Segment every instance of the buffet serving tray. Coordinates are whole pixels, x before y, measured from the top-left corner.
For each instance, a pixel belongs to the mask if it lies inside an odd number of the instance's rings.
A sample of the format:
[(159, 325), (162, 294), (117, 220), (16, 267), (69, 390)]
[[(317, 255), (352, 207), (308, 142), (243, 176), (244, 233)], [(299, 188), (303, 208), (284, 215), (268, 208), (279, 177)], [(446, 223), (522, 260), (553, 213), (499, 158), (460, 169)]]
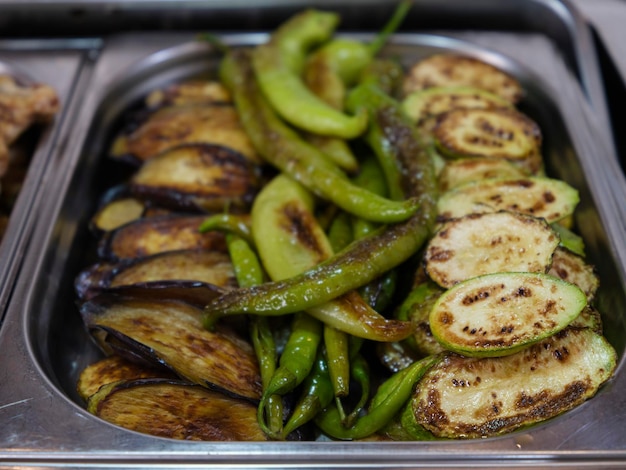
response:
[[(545, 157), (549, 174), (575, 185), (582, 195), (575, 225), (585, 239), (589, 259), (596, 265), (602, 282), (598, 298), (607, 336), (621, 356), (616, 377), (593, 399), (571, 412), (530, 429), (495, 438), (467, 441), (403, 442), (285, 442), (252, 443), (182, 442), (143, 435), (115, 427), (87, 413), (73, 390), (78, 372), (100, 355), (84, 331), (75, 303), (73, 279), (94, 258), (93, 240), (86, 226), (101, 193), (119, 176), (105, 154), (112, 137), (120, 126), (123, 113), (154, 87), (214, 70), (218, 59), (209, 45), (194, 42), (194, 32), (137, 33), (107, 36), (96, 54), (86, 56), (66, 112), (68, 116), (53, 152), (56, 170), (49, 173), (33, 200), (31, 236), (22, 242), (27, 249), (17, 271), (0, 336), (0, 398), (0, 463), (13, 466), (112, 467), (176, 467), (180, 466), (378, 468), (541, 466), (556, 464), (562, 467), (617, 467), (626, 463), (626, 433), (622, 427), (626, 412), (624, 353), (626, 346), (626, 243), (624, 233), (626, 184), (616, 165), (613, 148), (602, 127), (607, 123), (580, 70), (594, 71), (543, 39), (530, 33), (455, 31), (438, 34), (399, 33), (384, 52), (401, 56), (406, 64), (431, 53), (450, 50), (473, 55), (505, 69), (519, 78), (528, 94), (521, 108), (537, 120), (545, 135)], [(224, 34), (223, 40), (233, 45), (255, 44), (266, 39), (266, 33)], [(525, 56), (530, 39), (536, 51), (532, 58)], [(355, 32), (350, 34), (366, 39), (372, 36)], [(6, 43), (7, 48), (15, 47), (20, 41)]]

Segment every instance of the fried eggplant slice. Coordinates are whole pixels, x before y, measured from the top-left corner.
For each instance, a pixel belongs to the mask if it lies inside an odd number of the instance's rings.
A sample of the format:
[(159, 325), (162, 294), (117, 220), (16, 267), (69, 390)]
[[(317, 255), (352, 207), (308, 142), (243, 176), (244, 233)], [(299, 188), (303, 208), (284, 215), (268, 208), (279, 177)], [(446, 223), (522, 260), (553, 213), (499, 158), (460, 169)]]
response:
[(474, 58), (451, 54), (435, 54), (414, 64), (406, 75), (403, 84), (403, 91), (406, 96), (414, 91), (434, 87), (469, 86), (488, 91), (501, 97), (512, 103), (516, 103), (520, 101), (523, 95), (522, 87), (517, 80), (505, 72), (487, 63)]
[(457, 218), (472, 213), (496, 212), (502, 210), (517, 212), (545, 219), (549, 223), (555, 222), (568, 217), (573, 213), (579, 201), (579, 195), (576, 189), (559, 180), (541, 177), (528, 177), (524, 178), (492, 178), (464, 184), (441, 195), (437, 204), (438, 212), (438, 221), (442, 222), (453, 218)]
[(495, 94), (476, 88), (464, 86), (457, 87), (432, 87), (427, 89), (414, 91), (403, 99), (402, 106), (406, 114), (414, 121), (418, 124), (426, 118), (432, 116), (437, 116), (454, 109), (483, 109), (512, 108), (512, 103)]
[(199, 233), (199, 227), (206, 217), (176, 214), (161, 216), (138, 219), (106, 234), (101, 238), (98, 248), (98, 256), (102, 259), (113, 261), (146, 257), (147, 256), (168, 251), (175, 251), (189, 249), (203, 249), (209, 251), (218, 251), (227, 252), (224, 234), (216, 231), (204, 233)]
[(150, 108), (156, 108), (165, 106), (197, 104), (225, 104), (232, 103), (232, 96), (226, 87), (220, 81), (195, 79), (179, 83), (173, 83), (161, 89), (154, 90), (146, 97), (145, 104)]
[(208, 143), (227, 147), (243, 155), (257, 164), (260, 160), (241, 124), (236, 109), (231, 105), (215, 105), (189, 104), (161, 108), (150, 115), (147, 120), (132, 132), (120, 135), (113, 143), (110, 153), (112, 157), (133, 162), (139, 164), (150, 159), (171, 148), (186, 143)]
[(539, 173), (543, 167), (541, 152), (542, 135), (538, 125), (527, 116), (513, 109), (501, 109), (455, 109), (441, 115), (438, 119), (433, 134), (438, 151), (444, 155), (452, 158), (475, 157), (484, 157), (505, 159), (517, 165), (532, 174)]
[(148, 367), (131, 362), (117, 355), (106, 357), (95, 362), (86, 367), (80, 374), (77, 383), (77, 390), (80, 396), (85, 402), (103, 386), (109, 384), (123, 380), (126, 381), (147, 378), (177, 379), (176, 375), (166, 368), (152, 367)]
[(587, 304), (586, 296), (578, 287), (546, 274), (510, 272), (502, 272), (472, 278), (462, 282), (449, 289), (438, 298), (429, 315), (429, 323), (434, 337), (448, 350), (472, 357), (493, 357), (509, 355), (540, 341), (567, 327), (580, 313)]
[(88, 411), (104, 420), (121, 427), (143, 433), (166, 438), (196, 441), (265, 441), (266, 437), (258, 424), (256, 417), (256, 406), (248, 402), (194, 385), (178, 381), (158, 379), (139, 379), (113, 383), (104, 387), (91, 397), (88, 404)]
[(544, 220), (523, 214), (503, 211), (493, 213), (471, 214), (444, 223), (431, 239), (427, 245), (424, 257), (425, 269), (430, 278), (443, 287), (448, 288), (467, 279), (486, 274), (508, 271), (546, 273), (551, 266), (553, 254), (559, 243), (559, 237)]
[(612, 375), (616, 366), (616, 352), (607, 340), (589, 329), (569, 328), (545, 340), (513, 355), (496, 358), (469, 358), (450, 353), (428, 371), (418, 383), (411, 401), (414, 422), (441, 438), (480, 438), (498, 435), (554, 417), (580, 404), (595, 395), (598, 390)]
[(148, 200), (160, 206), (176, 210), (191, 211), (222, 212), (226, 210), (239, 212), (248, 209), (260, 185), (260, 178), (258, 167), (238, 153), (223, 146), (208, 144), (187, 144), (174, 147), (145, 162), (133, 176), (130, 182), (130, 192), (141, 200)]
[(560, 247), (554, 252), (552, 265), (548, 273), (554, 276), (579, 286), (587, 296), (589, 302), (592, 302), (599, 286), (599, 278), (593, 266), (587, 264), (583, 258), (573, 253), (566, 249)]
[(129, 354), (134, 358), (142, 359), (147, 363), (167, 366), (182, 378), (206, 387), (251, 400), (258, 400), (261, 395), (261, 385), (257, 360), (251, 345), (229, 329), (222, 327), (210, 332), (204, 328), (201, 321), (202, 309), (181, 302), (106, 295), (102, 295), (80, 305), (81, 314), (87, 327), (98, 344), (106, 354), (116, 353), (125, 357)]
[[(82, 271), (77, 277), (75, 283), (75, 289), (80, 299), (89, 299), (104, 291), (114, 289), (121, 286), (141, 286), (160, 285), (163, 290), (167, 284), (159, 281), (173, 281), (168, 285), (174, 289), (178, 283), (181, 288), (192, 288), (201, 283), (206, 285), (208, 290), (211, 286), (223, 288), (233, 288), (237, 286), (233, 265), (228, 254), (220, 251), (196, 250), (182, 250), (155, 254), (147, 257), (121, 261), (117, 263), (100, 262)], [(216, 296), (221, 290), (213, 288)]]
[(474, 157), (472, 158), (463, 158), (452, 160), (447, 160), (442, 170), (439, 175), (439, 186), (441, 191), (444, 192), (457, 187), (463, 184), (490, 178), (522, 178), (529, 175), (526, 171), (506, 160), (486, 157)]

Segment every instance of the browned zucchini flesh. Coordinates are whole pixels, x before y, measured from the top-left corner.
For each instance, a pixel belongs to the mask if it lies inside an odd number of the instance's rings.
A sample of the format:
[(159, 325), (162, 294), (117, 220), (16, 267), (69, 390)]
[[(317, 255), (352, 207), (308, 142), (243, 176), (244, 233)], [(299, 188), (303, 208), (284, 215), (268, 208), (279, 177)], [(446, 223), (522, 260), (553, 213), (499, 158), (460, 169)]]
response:
[(426, 273), (441, 286), (447, 288), (467, 279), (486, 274), (507, 271), (545, 273), (551, 266), (553, 253), (559, 244), (559, 238), (545, 220), (522, 214), (504, 211), (494, 213), (470, 214), (444, 223), (427, 245), (424, 259)]
[(257, 401), (262, 393), (257, 360), (251, 345), (227, 328), (209, 331), (204, 328), (201, 321), (202, 309), (181, 302), (101, 295), (81, 305), (81, 313), (88, 328), (105, 353), (128, 354), (142, 358), (146, 361), (167, 366), (181, 377), (194, 383), (215, 389), (223, 390), (229, 394)]
[(267, 439), (256, 421), (256, 406), (248, 402), (221, 394), (199, 386), (178, 381), (159, 379), (144, 379), (118, 382), (103, 387), (89, 399), (88, 408), (90, 412), (111, 423), (135, 431), (166, 438), (197, 441), (263, 441)]
[(512, 109), (454, 109), (440, 116), (433, 131), (433, 135), (438, 149), (442, 154), (452, 158), (469, 157), (485, 157), (507, 159), (532, 174), (538, 173), (542, 168), (542, 160), (540, 155), (542, 138), (540, 130), (537, 124), (525, 115)]
[(114, 141), (111, 151), (111, 156), (120, 159), (130, 159), (138, 163), (143, 162), (173, 147), (187, 143), (209, 143), (227, 147), (241, 154), (255, 162), (260, 162), (259, 158), (242, 126), (234, 106), (226, 105), (187, 104), (177, 106), (163, 107), (151, 114), (145, 122), (132, 132), (128, 134), (123, 134)]
[(405, 112), (409, 117), (417, 123), (430, 116), (437, 116), (454, 109), (483, 109), (512, 108), (512, 103), (492, 93), (480, 89), (464, 86), (456, 87), (433, 87), (413, 92), (404, 98), (402, 105)]
[(464, 184), (441, 195), (438, 202), (438, 219), (442, 221), (463, 216), (472, 213), (496, 212), (502, 210), (522, 213), (545, 219), (549, 223), (561, 220), (572, 214), (579, 201), (579, 196), (577, 191), (566, 183), (559, 180), (540, 177), (528, 177), (524, 178), (492, 178)]
[(408, 72), (404, 79), (403, 88), (405, 96), (414, 91), (434, 87), (469, 86), (488, 91), (514, 103), (518, 102), (523, 95), (521, 86), (517, 80), (505, 72), (485, 62), (473, 58), (450, 54), (436, 54), (417, 62)]
[(475, 157), (473, 158), (463, 158), (452, 160), (447, 160), (439, 176), (439, 184), (440, 190), (444, 192), (457, 187), (463, 184), (490, 178), (522, 178), (528, 175), (526, 171), (506, 160), (502, 159), (483, 157)]
[(181, 210), (194, 210), (214, 212), (221, 212), (226, 210), (240, 211), (249, 207), (260, 184), (257, 167), (240, 154), (225, 147), (209, 144), (188, 144), (174, 147), (145, 162), (133, 176), (130, 183), (130, 192), (141, 199), (147, 199), (160, 206)]
[(119, 356), (114, 355), (106, 357), (95, 362), (86, 367), (80, 374), (77, 384), (77, 390), (80, 396), (86, 401), (103, 386), (109, 384), (123, 380), (126, 381), (147, 378), (156, 378), (175, 379), (176, 375), (166, 368), (148, 367), (131, 362)]
[(599, 286), (599, 279), (593, 266), (587, 264), (583, 258), (563, 248), (560, 247), (554, 252), (552, 265), (548, 273), (580, 287), (587, 296), (589, 301), (592, 302)]
[(616, 367), (616, 353), (607, 340), (589, 329), (570, 328), (513, 355), (495, 358), (469, 358), (449, 353), (424, 375), (417, 385), (411, 404), (413, 420), (438, 437), (457, 438), (478, 438), (498, 435), (554, 417), (580, 404), (595, 394), (603, 383), (611, 377)]
[(215, 231), (204, 233), (199, 232), (200, 225), (205, 220), (205, 216), (199, 216), (172, 214), (173, 215), (158, 216), (136, 220), (104, 235), (98, 245), (98, 254), (100, 258), (111, 260), (119, 260), (139, 258), (163, 252), (190, 249), (202, 249), (210, 251), (226, 251), (225, 237), (222, 233)]
[(490, 357), (510, 355), (563, 329), (576, 318), (587, 304), (586, 296), (578, 287), (549, 275), (534, 273), (504, 272), (475, 277), (462, 282), (443, 293), (432, 307), (429, 317), (430, 328), (434, 336), (446, 349), (465, 355)]

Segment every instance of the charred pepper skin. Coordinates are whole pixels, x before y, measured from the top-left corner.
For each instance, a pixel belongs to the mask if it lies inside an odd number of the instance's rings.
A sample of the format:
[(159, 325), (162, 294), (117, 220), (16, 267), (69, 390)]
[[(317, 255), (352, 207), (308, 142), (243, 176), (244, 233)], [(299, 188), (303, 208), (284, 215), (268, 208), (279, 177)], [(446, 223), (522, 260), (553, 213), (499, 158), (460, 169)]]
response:
[(415, 199), (403, 201), (392, 201), (374, 194), (351, 183), (339, 168), (313, 147), (305, 142), (277, 116), (258, 88), (250, 63), (250, 52), (246, 50), (233, 50), (222, 61), (221, 74), (222, 80), (231, 90), (244, 127), (257, 150), (269, 163), (288, 174), (308, 188), (315, 194), (333, 202), (345, 211), (366, 219), (384, 223), (392, 223), (405, 220), (415, 213), (418, 203)]
[(308, 309), (326, 302), (364, 285), (407, 260), (417, 252), (432, 232), (436, 217), (437, 183), (432, 161), (415, 128), (396, 101), (386, 95), (372, 82), (358, 87), (360, 98), (358, 105), (368, 109), (389, 145), (389, 155), (396, 160), (402, 169), (402, 187), (408, 196), (415, 196), (420, 208), (408, 220), (381, 228), (370, 235), (354, 242), (340, 252), (309, 270), (291, 278), (233, 291), (217, 298), (206, 306), (206, 312), (219, 311), (226, 313), (254, 313), (266, 315), (280, 315)]
[(256, 48), (253, 55), (253, 65), (261, 89), (275, 110), (287, 121), (299, 128), (316, 134), (338, 137), (348, 139), (357, 137), (363, 133), (367, 125), (367, 115), (363, 112), (350, 116), (331, 106), (314, 94), (306, 85), (300, 76), (302, 63), (310, 47), (326, 41), (331, 37), (339, 20), (338, 14), (313, 10), (308, 10), (292, 18), (278, 28), (277, 32), (273, 34), (269, 42)]

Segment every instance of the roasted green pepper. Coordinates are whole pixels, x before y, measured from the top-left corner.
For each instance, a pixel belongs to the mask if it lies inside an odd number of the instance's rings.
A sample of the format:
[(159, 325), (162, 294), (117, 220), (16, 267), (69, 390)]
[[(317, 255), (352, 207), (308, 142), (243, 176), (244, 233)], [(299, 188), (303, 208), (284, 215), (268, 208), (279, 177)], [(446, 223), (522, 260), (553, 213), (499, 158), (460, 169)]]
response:
[(351, 117), (334, 108), (319, 98), (306, 86), (300, 75), (302, 64), (310, 47), (330, 39), (339, 20), (338, 15), (311, 9), (293, 17), (278, 28), (268, 43), (258, 46), (255, 50), (253, 56), (254, 69), (261, 89), (274, 109), (286, 120), (298, 128), (317, 134), (334, 136), (342, 138), (355, 138), (363, 133), (367, 125), (367, 114), (363, 112)]
[(279, 119), (259, 90), (250, 65), (249, 50), (233, 50), (222, 60), (221, 73), (222, 80), (232, 91), (243, 125), (257, 150), (270, 163), (288, 174), (318, 195), (331, 201), (346, 211), (366, 219), (386, 223), (391, 223), (405, 220), (416, 212), (417, 201), (413, 199), (405, 201), (390, 201), (352, 184), (339, 169), (322, 154), (303, 140)]

